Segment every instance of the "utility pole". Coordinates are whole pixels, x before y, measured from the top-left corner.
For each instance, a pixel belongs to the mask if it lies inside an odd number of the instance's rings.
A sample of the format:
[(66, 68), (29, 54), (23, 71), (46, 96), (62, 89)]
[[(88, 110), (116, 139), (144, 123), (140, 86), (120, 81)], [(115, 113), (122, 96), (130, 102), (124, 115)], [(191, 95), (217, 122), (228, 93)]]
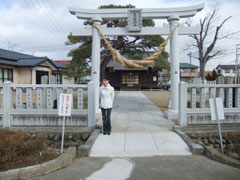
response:
[(192, 82), (191, 74), (191, 70), (192, 58), (192, 54), (191, 51), (188, 55), (190, 58), (190, 82)]
[(238, 73), (239, 67), (237, 66), (239, 66), (238, 62), (238, 58), (239, 52), (238, 51), (240, 50), (240, 46), (239, 48), (240, 44), (236, 44), (236, 53), (235, 68), (235, 84), (240, 83), (238, 82), (239, 80), (239, 71)]

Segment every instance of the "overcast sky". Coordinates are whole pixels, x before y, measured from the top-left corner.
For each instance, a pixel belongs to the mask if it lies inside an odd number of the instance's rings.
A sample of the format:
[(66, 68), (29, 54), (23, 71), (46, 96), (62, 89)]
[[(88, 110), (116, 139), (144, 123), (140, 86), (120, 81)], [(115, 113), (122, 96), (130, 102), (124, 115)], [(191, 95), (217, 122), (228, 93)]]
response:
[[(206, 2), (205, 9), (196, 15), (193, 20), (196, 25), (199, 21), (199, 19), (205, 16), (207, 11), (213, 2), (212, 0), (203, 1), (205, 0), (0, 0), (0, 48), (7, 49), (38, 56), (47, 56), (51, 59), (56, 60), (63, 60), (72, 59), (66, 55), (70, 50), (76, 47), (76, 45), (66, 46), (64, 44), (67, 40), (67, 36), (71, 31), (73, 29), (82, 27), (82, 21), (69, 13), (67, 7), (74, 7), (95, 9), (102, 5), (114, 4), (115, 5), (125, 5), (130, 4), (134, 5), (138, 8), (151, 8), (175, 6), (184, 6), (204, 2)], [(232, 17), (223, 27), (223, 33), (230, 32), (240, 31), (240, 20), (239, 16), (240, 0), (220, 0), (222, 5), (215, 25), (219, 24), (224, 19), (232, 15)], [(234, 38), (222, 40), (217, 43), (218, 48), (224, 49), (227, 53), (223, 57), (209, 61), (205, 70), (211, 70), (219, 64), (234, 64), (236, 57), (236, 44), (240, 44), (240, 38), (240, 34), (236, 34)], [(181, 36), (180, 41), (180, 62), (189, 62), (189, 58), (187, 55), (190, 51), (184, 51), (184, 49), (192, 40), (186, 36)], [(163, 23), (167, 23), (167, 20), (162, 20), (157, 22), (157, 26), (162, 26)], [(198, 61), (193, 59), (192, 63), (199, 66)], [(240, 45), (239, 46), (239, 53), (240, 51)]]

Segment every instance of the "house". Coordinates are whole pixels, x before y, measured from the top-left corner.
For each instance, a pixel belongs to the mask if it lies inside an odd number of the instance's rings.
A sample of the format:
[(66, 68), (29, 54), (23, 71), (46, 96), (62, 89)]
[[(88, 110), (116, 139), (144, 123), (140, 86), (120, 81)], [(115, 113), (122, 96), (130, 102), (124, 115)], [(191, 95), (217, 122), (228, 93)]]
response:
[[(165, 82), (170, 80), (170, 74), (168, 70), (164, 70), (160, 72), (154, 72), (151, 66), (140, 69), (134, 68), (136, 69), (122, 67), (119, 63), (112, 61), (111, 60), (107, 66), (105, 74), (109, 79), (111, 84), (114, 88), (126, 90), (135, 89), (141, 90), (140, 89), (154, 88), (158, 88), (158, 83)], [(199, 77), (198, 66), (186, 63), (180, 63), (180, 70), (181, 80), (185, 81), (189, 81), (192, 78)]]
[(180, 70), (180, 77), (181, 81), (184, 81), (189, 82), (194, 78), (195, 78), (199, 77), (199, 73), (198, 69), (199, 67), (195, 65), (187, 63), (181, 63), (179, 64)]
[(225, 77), (235, 77), (235, 65), (219, 65), (216, 67), (216, 71), (218, 75)]
[(154, 72), (151, 66), (139, 69), (137, 68), (125, 68), (121, 66), (118, 62), (114, 61), (110, 61), (107, 66), (106, 70), (105, 71), (105, 75), (109, 78), (110, 82), (110, 83), (115, 89), (126, 90), (137, 90), (149, 88), (157, 88), (158, 80), (158, 72)]
[[(198, 68), (199, 68), (198, 66), (187, 63), (179, 63), (180, 73), (180, 80), (183, 81), (189, 82), (191, 79), (199, 77), (199, 73)], [(161, 72), (160, 72), (159, 76), (160, 76), (159, 80), (161, 81), (159, 82), (165, 82), (170, 80), (170, 75), (169, 71), (165, 70)]]
[(14, 83), (15, 84), (41, 84), (41, 77), (44, 76), (48, 76), (49, 78), (49, 82), (51, 76), (55, 76), (58, 84), (63, 84), (70, 83), (72, 82), (68, 80), (61, 74), (61, 70), (65, 68), (66, 67), (62, 65), (55, 62), (51, 60), (47, 57), (39, 57), (35, 56), (7, 50), (3, 49), (0, 49), (0, 84), (1, 84), (5, 81), (10, 81)]

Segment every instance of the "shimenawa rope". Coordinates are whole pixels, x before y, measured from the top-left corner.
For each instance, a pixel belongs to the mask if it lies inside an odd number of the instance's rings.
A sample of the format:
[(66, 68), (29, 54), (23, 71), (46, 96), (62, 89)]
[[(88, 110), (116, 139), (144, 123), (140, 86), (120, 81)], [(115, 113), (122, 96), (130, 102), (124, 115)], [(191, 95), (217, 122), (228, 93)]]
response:
[(153, 65), (155, 61), (161, 53), (165, 48), (169, 40), (173, 35), (177, 28), (179, 24), (177, 24), (167, 38), (163, 43), (159, 45), (158, 49), (150, 56), (145, 58), (142, 60), (130, 60), (121, 55), (118, 50), (114, 49), (102, 33), (99, 27), (95, 25), (91, 25), (96, 28), (99, 34), (100, 34), (108, 48), (112, 54), (113, 58), (120, 63), (123, 67), (128, 68), (143, 68), (150, 65)]

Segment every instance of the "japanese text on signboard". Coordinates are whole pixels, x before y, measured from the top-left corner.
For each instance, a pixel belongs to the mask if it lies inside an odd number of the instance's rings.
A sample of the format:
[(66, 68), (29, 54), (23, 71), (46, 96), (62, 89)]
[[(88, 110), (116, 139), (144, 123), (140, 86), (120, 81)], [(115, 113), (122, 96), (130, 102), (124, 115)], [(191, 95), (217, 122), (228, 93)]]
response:
[(72, 95), (70, 94), (60, 94), (60, 101), (59, 99), (60, 103), (59, 101), (58, 114), (60, 116), (71, 116), (71, 112), (72, 100)]
[(142, 26), (142, 22), (141, 9), (135, 9), (133, 10), (129, 10), (128, 13), (128, 31), (141, 31)]

